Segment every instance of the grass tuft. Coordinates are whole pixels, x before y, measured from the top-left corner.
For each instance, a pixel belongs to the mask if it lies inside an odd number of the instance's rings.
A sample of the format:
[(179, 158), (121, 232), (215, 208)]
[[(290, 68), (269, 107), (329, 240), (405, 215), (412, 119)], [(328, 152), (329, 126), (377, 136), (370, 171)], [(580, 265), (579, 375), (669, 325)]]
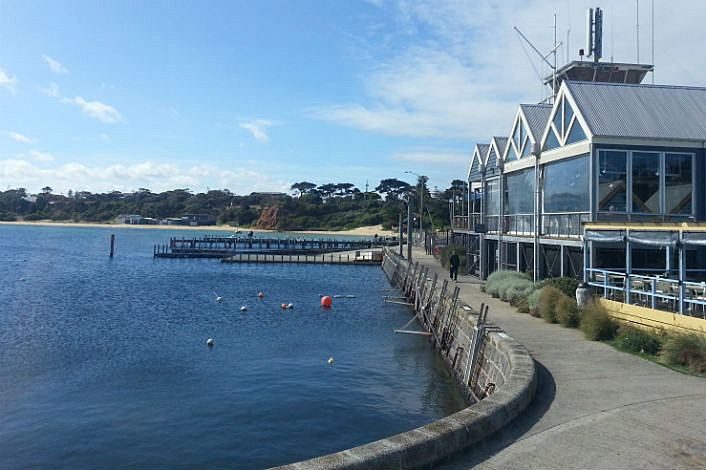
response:
[(663, 344), (661, 355), (668, 364), (688, 366), (692, 372), (701, 373), (706, 373), (706, 337), (693, 333), (691, 334), (677, 334), (669, 337)]
[(567, 327), (575, 328), (579, 325), (580, 319), (580, 315), (578, 306), (574, 298), (563, 295), (557, 300), (554, 311), (556, 319), (562, 326)]
[(580, 324), (580, 328), (588, 340), (608, 340), (613, 339), (618, 327), (617, 323), (611, 319), (606, 310), (599, 302), (592, 302), (582, 310)]
[(557, 318), (555, 308), (557, 303), (562, 296), (562, 293), (557, 289), (551, 286), (546, 286), (543, 290), (543, 292), (540, 298), (537, 310), (539, 315), (546, 321), (550, 323), (557, 323)]

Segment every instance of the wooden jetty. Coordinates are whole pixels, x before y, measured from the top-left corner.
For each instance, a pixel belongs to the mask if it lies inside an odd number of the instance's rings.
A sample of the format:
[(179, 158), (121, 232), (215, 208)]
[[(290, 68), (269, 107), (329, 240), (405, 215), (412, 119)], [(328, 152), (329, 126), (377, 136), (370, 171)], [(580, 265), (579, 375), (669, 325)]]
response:
[(382, 251), (378, 249), (366, 251), (353, 251), (323, 254), (268, 254), (243, 252), (230, 256), (222, 258), (220, 262), (227, 263), (278, 263), (283, 264), (288, 263), (311, 264), (337, 264), (360, 265), (381, 265), (382, 261)]
[(392, 244), (398, 244), (397, 240), (379, 238), (343, 240), (330, 238), (311, 239), (287, 237), (269, 238), (265, 237), (213, 236), (206, 236), (199, 238), (170, 238), (169, 243), (164, 245), (155, 245), (153, 252), (154, 257), (178, 258), (223, 258), (240, 254), (279, 255), (316, 255), (335, 252), (378, 248)]

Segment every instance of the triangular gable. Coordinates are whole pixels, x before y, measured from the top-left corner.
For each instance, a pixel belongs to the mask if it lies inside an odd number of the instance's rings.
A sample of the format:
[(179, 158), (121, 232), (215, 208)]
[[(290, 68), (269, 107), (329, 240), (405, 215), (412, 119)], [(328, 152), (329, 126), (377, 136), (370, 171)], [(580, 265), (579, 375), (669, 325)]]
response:
[(540, 104), (533, 105), (527, 104), (521, 104), (518, 109), (510, 134), (504, 154), (503, 160), (507, 162), (519, 160), (533, 156), (532, 151), (533, 145), (541, 140), (542, 134), (546, 127), (552, 109), (552, 105)]
[(578, 108), (565, 83), (562, 83), (559, 93), (557, 95), (553, 108), (542, 137), (542, 151), (549, 151), (567, 145), (582, 141), (587, 140), (589, 135), (588, 126), (578, 110)]
[(484, 170), (484, 162), (487, 155), (487, 148), (490, 146), (487, 144), (477, 144), (474, 149), (473, 155), (469, 169), (468, 177), (467, 179), (469, 182), (474, 181), (480, 181)]
[(485, 171), (486, 177), (495, 175), (500, 173), (500, 168), (502, 168), (502, 157), (504, 153), (507, 140), (505, 137), (493, 137), (491, 141), (485, 161)]

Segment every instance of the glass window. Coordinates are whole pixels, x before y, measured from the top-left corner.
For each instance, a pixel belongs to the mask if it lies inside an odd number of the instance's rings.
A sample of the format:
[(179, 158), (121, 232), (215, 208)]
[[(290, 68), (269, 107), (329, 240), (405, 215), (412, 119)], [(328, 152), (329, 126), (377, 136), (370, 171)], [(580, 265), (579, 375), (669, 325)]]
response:
[(487, 215), (499, 215), (500, 203), (499, 185), (500, 181), (499, 178), (495, 178), (486, 182), (486, 187), (487, 193), (486, 202), (487, 204), (485, 210)]
[(589, 210), (589, 160), (588, 155), (549, 164), (545, 166), (543, 195), (545, 212), (580, 212)]
[(534, 169), (530, 169), (522, 171), (511, 173), (506, 176), (506, 212), (508, 215), (521, 214), (531, 214), (535, 211), (533, 202), (534, 196)]
[(550, 127), (550, 131), (547, 137), (547, 139), (544, 146), (544, 150), (546, 151), (554, 149), (559, 147), (560, 145), (559, 141), (554, 131)]
[(574, 122), (570, 132), (567, 138), (566, 143), (567, 145), (573, 143), (581, 141), (586, 139), (586, 136), (577, 118)]
[(511, 161), (519, 159), (518, 158), (517, 152), (515, 151), (515, 147), (513, 143), (509, 143), (509, 149), (507, 159), (507, 161)]
[(557, 134), (560, 136), (563, 134), (562, 121), (562, 106), (557, 107), (557, 112), (554, 118), (553, 123), (556, 129)]
[(525, 138), (524, 147), (522, 151), (521, 158), (525, 158), (531, 156), (532, 154), (532, 143), (526, 135)]
[(574, 115), (573, 111), (570, 105), (564, 99), (564, 123), (563, 132), (565, 135), (568, 131), (571, 120)]
[(633, 152), (632, 157), (632, 211), (640, 213), (660, 213), (660, 159), (658, 153), (638, 152)]
[(692, 212), (692, 154), (681, 154), (667, 153), (665, 156), (665, 212), (673, 214), (685, 214), (690, 215)]
[(598, 167), (599, 174), (598, 181), (598, 211), (627, 212), (627, 153), (622, 151), (599, 151), (598, 158), (599, 158)]

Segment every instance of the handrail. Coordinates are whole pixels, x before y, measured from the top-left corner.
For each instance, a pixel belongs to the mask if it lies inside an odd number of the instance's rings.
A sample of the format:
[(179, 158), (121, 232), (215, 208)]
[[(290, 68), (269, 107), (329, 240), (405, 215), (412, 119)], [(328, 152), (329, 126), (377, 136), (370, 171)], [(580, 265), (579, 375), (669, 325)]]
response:
[(653, 309), (664, 310), (674, 313), (684, 312), (683, 314), (690, 316), (697, 316), (706, 319), (706, 282), (683, 281), (657, 276), (650, 276), (642, 274), (628, 274), (624, 272), (594, 268), (586, 268), (588, 275), (588, 284), (603, 290), (603, 297), (607, 299), (616, 300), (629, 304), (643, 305)]

